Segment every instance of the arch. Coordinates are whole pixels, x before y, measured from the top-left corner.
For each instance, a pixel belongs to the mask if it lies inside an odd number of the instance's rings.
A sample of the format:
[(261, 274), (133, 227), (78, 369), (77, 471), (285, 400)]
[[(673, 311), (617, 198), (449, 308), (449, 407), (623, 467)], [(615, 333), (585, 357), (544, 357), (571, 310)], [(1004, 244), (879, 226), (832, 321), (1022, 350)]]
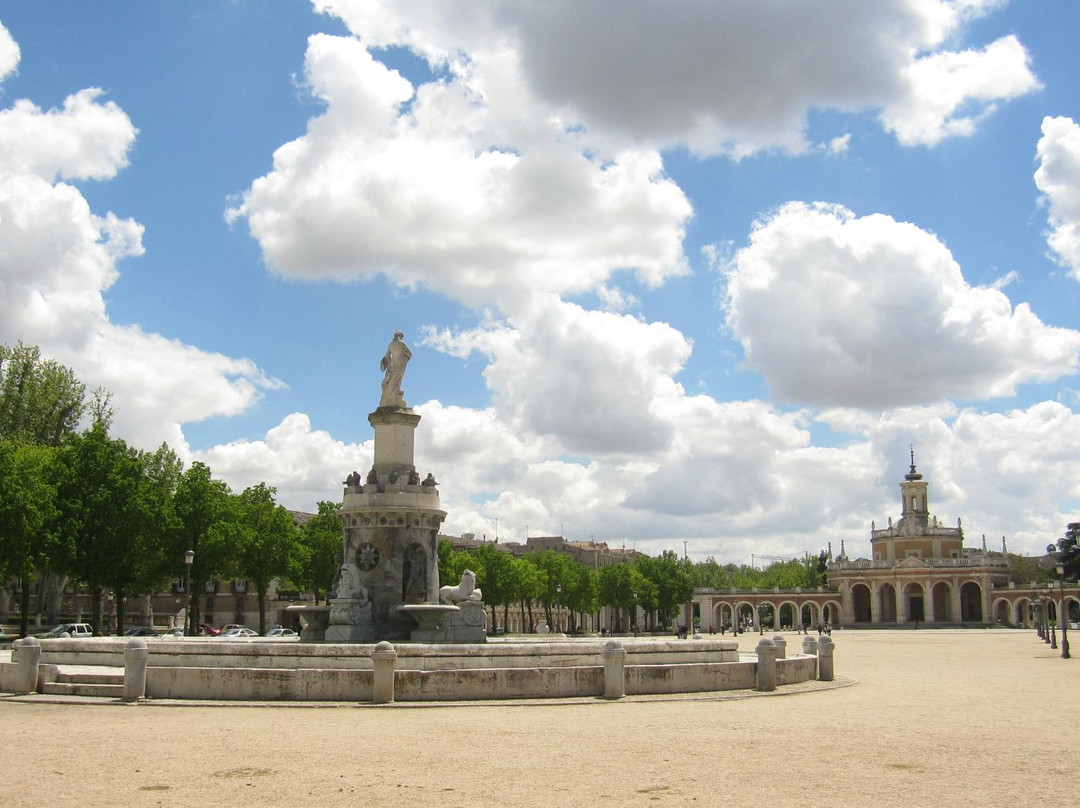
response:
[(961, 617), (961, 622), (983, 622), (982, 601), (982, 589), (976, 581), (967, 581), (960, 587)]
[(1026, 627), (1032, 627), (1034, 618), (1031, 600), (1025, 597), (1020, 597), (1013, 605), (1014, 621), (1015, 625)]
[(852, 585), (850, 590), (855, 623), (870, 623), (872, 620), (872, 601), (870, 589), (866, 584), (860, 583)]
[(815, 625), (822, 621), (820, 619), (820, 607), (814, 602), (803, 603), (801, 610), (801, 621), (800, 625), (805, 628)]
[(917, 582), (910, 582), (903, 587), (903, 596), (902, 600), (905, 620), (918, 622), (925, 621), (925, 611), (924, 590), (921, 584)]
[(796, 622), (797, 607), (795, 603), (790, 601), (784, 601), (779, 604), (777, 614), (777, 627), (779, 630), (796, 628)]
[(890, 623), (895, 623), (898, 619), (896, 608), (897, 601), (896, 596), (896, 591), (892, 584), (888, 583), (884, 583), (879, 587), (878, 594), (878, 606), (879, 622)]
[(941, 622), (945, 623), (954, 621), (955, 617), (952, 613), (952, 588), (948, 582), (940, 581), (933, 585), (931, 592), (931, 602), (933, 618), (935, 622)]
[(1002, 597), (995, 600), (992, 605), (992, 609), (993, 619), (996, 624), (1014, 626), (1013, 619), (1014, 611), (1010, 602), (1007, 598)]
[(839, 602), (830, 600), (826, 602), (822, 608), (822, 623), (826, 623), (834, 627), (841, 624), (841, 615), (842, 613)]
[(736, 607), (736, 613), (738, 617), (739, 624), (744, 628), (751, 625), (757, 625), (754, 623), (756, 616), (756, 610), (753, 604), (748, 601), (740, 601)]
[(728, 627), (734, 624), (733, 618), (734, 614), (734, 609), (730, 603), (722, 602), (714, 604), (714, 610), (713, 608), (714, 621), (713, 625), (719, 630), (724, 631)]

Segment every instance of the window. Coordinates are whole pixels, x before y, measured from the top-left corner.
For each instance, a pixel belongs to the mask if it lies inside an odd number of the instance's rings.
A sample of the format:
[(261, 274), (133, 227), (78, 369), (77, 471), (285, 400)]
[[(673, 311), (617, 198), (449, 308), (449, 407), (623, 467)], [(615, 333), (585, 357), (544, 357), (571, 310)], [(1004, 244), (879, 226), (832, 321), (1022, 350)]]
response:
[(921, 550), (917, 549), (910, 549), (905, 552), (906, 557), (910, 557), (921, 558)]

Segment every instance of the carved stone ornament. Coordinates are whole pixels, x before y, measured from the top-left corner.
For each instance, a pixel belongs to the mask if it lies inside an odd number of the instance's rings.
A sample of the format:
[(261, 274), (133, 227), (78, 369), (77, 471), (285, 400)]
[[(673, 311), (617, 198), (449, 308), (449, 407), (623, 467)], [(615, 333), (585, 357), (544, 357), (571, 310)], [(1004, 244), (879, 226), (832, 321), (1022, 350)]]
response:
[(356, 552), (356, 567), (361, 570), (366, 572), (371, 570), (378, 566), (381, 556), (379, 549), (373, 544), (369, 542), (360, 545)]

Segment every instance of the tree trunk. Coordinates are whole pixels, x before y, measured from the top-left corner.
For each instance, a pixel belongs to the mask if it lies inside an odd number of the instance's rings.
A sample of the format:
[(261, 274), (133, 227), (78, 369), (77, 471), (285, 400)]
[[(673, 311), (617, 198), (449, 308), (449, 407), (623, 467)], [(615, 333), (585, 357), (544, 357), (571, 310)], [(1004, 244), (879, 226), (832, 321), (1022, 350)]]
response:
[(257, 587), (257, 594), (259, 614), (259, 635), (265, 635), (266, 631), (266, 595), (267, 585)]
[(101, 601), (102, 591), (100, 585), (94, 585), (91, 589), (92, 611), (90, 622), (95, 636), (102, 636), (101, 625)]
[(529, 628), (528, 633), (534, 633), (535, 628), (534, 624), (534, 620), (532, 606), (532, 601), (530, 598), (527, 602), (528, 606), (528, 612), (529, 620), (528, 624)]
[(115, 591), (116, 625), (116, 636), (122, 636), (124, 631), (124, 616), (126, 597), (123, 590), (119, 589)]
[(508, 625), (508, 621), (509, 599), (504, 605), (504, 619), (503, 623), (504, 629)]
[(546, 601), (544, 603), (545, 613), (545, 617), (550, 630), (554, 631), (555, 629), (554, 623), (551, 610), (551, 606), (550, 602)]
[(20, 618), (19, 631), (20, 637), (28, 637), (29, 619), (30, 587), (30, 578), (28, 575), (21, 578), (20, 609)]
[(496, 605), (492, 603), (491, 607), (492, 623), (491, 630), (493, 634), (497, 628), (497, 614)]

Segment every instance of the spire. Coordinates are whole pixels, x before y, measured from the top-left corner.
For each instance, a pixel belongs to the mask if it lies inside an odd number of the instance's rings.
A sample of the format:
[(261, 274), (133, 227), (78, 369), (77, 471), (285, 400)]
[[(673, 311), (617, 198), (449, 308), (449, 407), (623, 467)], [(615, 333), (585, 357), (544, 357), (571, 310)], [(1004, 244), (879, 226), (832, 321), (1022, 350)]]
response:
[(1002, 554), (1007, 556), (1006, 537), (1002, 536)]
[(922, 474), (917, 473), (914, 459), (913, 446), (909, 446), (911, 460), (909, 472), (905, 476), (905, 480), (913, 481), (922, 479)]

